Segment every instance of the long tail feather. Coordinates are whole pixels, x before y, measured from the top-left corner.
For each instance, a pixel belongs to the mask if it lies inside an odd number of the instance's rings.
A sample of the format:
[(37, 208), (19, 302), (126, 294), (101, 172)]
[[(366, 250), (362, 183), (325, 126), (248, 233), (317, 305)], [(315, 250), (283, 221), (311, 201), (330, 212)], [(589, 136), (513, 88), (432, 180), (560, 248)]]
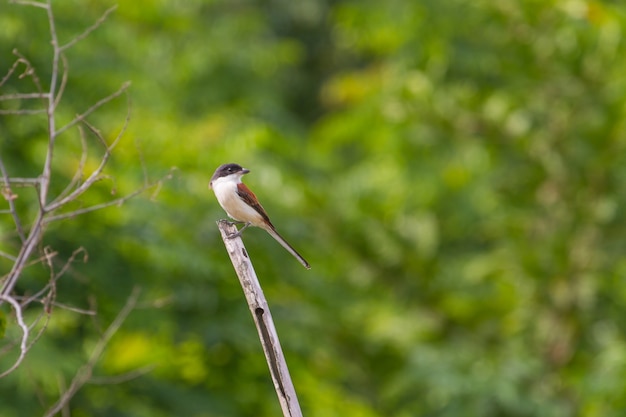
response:
[(291, 245), (274, 229), (268, 226), (265, 230), (277, 241), (303, 265), (306, 269), (310, 269), (310, 265)]

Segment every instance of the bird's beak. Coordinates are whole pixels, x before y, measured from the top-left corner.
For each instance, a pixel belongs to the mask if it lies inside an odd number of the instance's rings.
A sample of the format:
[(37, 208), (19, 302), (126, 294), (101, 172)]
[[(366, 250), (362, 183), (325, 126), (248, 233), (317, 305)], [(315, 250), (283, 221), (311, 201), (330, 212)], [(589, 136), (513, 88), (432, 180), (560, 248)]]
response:
[(251, 171), (245, 168), (243, 168), (242, 171), (242, 175), (245, 174), (246, 174), (250, 172)]

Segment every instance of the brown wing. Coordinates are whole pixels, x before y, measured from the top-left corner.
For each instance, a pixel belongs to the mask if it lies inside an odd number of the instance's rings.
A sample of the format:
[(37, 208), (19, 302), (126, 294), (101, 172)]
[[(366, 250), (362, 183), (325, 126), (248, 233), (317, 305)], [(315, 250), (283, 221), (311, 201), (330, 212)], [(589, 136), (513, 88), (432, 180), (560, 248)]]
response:
[(246, 185), (242, 183), (237, 183), (237, 193), (242, 200), (247, 204), (256, 210), (271, 227), (274, 228), (267, 214), (264, 209), (258, 201), (256, 196)]

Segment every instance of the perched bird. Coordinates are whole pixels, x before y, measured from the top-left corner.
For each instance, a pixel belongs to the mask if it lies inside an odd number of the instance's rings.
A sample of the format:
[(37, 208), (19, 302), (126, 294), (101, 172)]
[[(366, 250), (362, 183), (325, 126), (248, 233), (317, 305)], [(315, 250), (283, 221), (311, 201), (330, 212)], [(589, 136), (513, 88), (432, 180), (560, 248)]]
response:
[(241, 181), (241, 177), (251, 171), (234, 163), (222, 164), (217, 168), (210, 181), (209, 187), (213, 190), (219, 203), (229, 216), (238, 222), (245, 224), (237, 233), (230, 236), (235, 237), (240, 235), (244, 229), (251, 225), (264, 229), (300, 262), (305, 268), (310, 269), (310, 265), (276, 230), (263, 207), (262, 207), (254, 193)]

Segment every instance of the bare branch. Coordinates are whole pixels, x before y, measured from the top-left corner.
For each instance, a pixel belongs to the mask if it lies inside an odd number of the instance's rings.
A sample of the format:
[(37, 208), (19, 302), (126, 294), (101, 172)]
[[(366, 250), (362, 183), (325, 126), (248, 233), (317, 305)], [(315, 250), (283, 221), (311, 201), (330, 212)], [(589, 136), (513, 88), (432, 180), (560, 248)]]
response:
[(69, 74), (69, 64), (65, 55), (62, 53), (61, 57), (63, 64), (63, 72), (60, 86), (58, 92), (54, 101), (54, 107), (56, 108), (59, 104), (64, 92), (66, 87)]
[(83, 121), (86, 117), (105, 104), (120, 96), (130, 87), (131, 83), (129, 81), (124, 83), (123, 83), (121, 87), (115, 92), (109, 95), (102, 99), (97, 102), (83, 113), (78, 115), (70, 122), (66, 125), (62, 127), (57, 131), (55, 133), (57, 136), (74, 126), (78, 123)]
[(17, 359), (13, 365), (5, 371), (0, 374), (0, 378), (4, 377), (12, 372), (20, 365), (24, 358), (28, 350), (28, 346), (29, 328), (25, 323), (23, 318), (22, 309), (21, 305), (12, 297), (3, 295), (0, 295), (0, 299), (9, 303), (13, 308), (15, 312), (17, 322), (19, 326), (22, 330), (22, 335), (20, 345), (20, 353)]
[(84, 384), (88, 382), (92, 375), (94, 367), (101, 357), (106, 347), (113, 336), (117, 332), (136, 304), (140, 293), (140, 287), (134, 287), (125, 305), (104, 333), (94, 348), (87, 363), (78, 370), (67, 390), (61, 396), (57, 402), (46, 411), (44, 417), (52, 417), (64, 407)]
[[(125, 202), (142, 193), (149, 187), (143, 187), (135, 191), (128, 195), (110, 201), (76, 210), (70, 212), (46, 217), (45, 222), (49, 223), (60, 220), (77, 217), (77, 216), (94, 211), (113, 206), (121, 206)], [(159, 181), (157, 184), (161, 182)]]
[(38, 244), (43, 233), (43, 213), (40, 211), (34, 221), (28, 236), (24, 242), (8, 275), (6, 280), (2, 283), (2, 287), (0, 291), (0, 295), (1, 295), (7, 298), (12, 291), (26, 263)]
[(1, 87), (10, 79), (12, 75), (16, 70), (18, 66), (21, 62), (18, 58), (9, 69), (7, 73), (0, 81), (0, 87)]
[[(37, 258), (23, 264), (22, 269), (22, 270), (26, 268), (39, 263), (45, 260), (50, 256), (56, 256), (58, 252), (51, 252), (53, 253), (43, 255), (38, 257)], [(11, 273), (8, 273), (1, 277), (0, 276), (0, 280), (4, 279), (6, 277), (11, 275)], [(15, 258), (16, 262), (19, 258)]]
[(48, 98), (48, 94), (42, 93), (14, 93), (16, 94), (12, 94), (0, 95), (0, 101), (14, 100), (29, 99), (46, 99)]
[[(95, 205), (86, 207), (68, 212), (55, 215), (48, 215), (44, 220), (46, 224), (56, 221), (71, 218), (94, 211), (109, 207), (122, 205), (129, 200), (151, 188), (155, 188), (151, 195), (151, 200), (154, 200), (162, 187), (163, 182), (172, 178), (172, 171), (171, 171), (160, 179), (152, 183), (145, 184), (142, 188), (138, 189), (127, 195), (110, 201)], [(66, 202), (74, 201), (71, 199)]]
[(129, 381), (130, 380), (138, 378), (150, 372), (156, 368), (156, 365), (153, 364), (139, 368), (135, 370), (120, 375), (107, 377), (93, 377), (88, 381), (90, 384), (105, 385), (117, 384)]
[(0, 115), (31, 115), (44, 113), (47, 111), (44, 109), (19, 109), (17, 110), (0, 110)]
[(37, 75), (35, 70), (29, 60), (16, 49), (13, 49), (12, 52), (14, 55), (18, 57), (17, 63), (21, 63), (25, 65), (25, 70), (17, 77), (20, 79), (27, 77), (31, 77), (35, 85), (38, 92), (43, 93), (44, 91), (42, 87), (41, 82)]
[(21, 5), (24, 5), (36, 7), (47, 9), (49, 6), (49, 4), (42, 3), (33, 1), (21, 0), (10, 0), (10, 3)]
[(49, 96), (47, 102), (48, 141), (48, 145), (44, 165), (41, 176), (40, 201), (40, 207), (42, 211), (46, 205), (51, 178), (52, 163), (56, 140), (57, 135), (55, 113), (56, 108), (54, 98), (56, 94), (60, 52), (54, 16), (51, 5), (51, 0), (47, 0), (48, 7), (46, 8), (48, 20), (51, 43), (53, 48), (52, 61), (52, 66), (50, 78)]
[(74, 312), (80, 314), (84, 315), (93, 316), (97, 314), (97, 312), (93, 310), (89, 309), (82, 309), (77, 307), (71, 306), (61, 303), (55, 301), (51, 304), (62, 309)]
[(7, 185), (12, 185), (18, 187), (23, 187), (38, 186), (40, 182), (39, 178), (15, 178), (17, 177), (9, 178), (5, 178), (3, 175), (3, 178), (0, 178), (0, 183)]
[(79, 35), (75, 37), (69, 42), (58, 49), (62, 52), (70, 48), (80, 41), (84, 39), (95, 30), (102, 25), (102, 24), (107, 18), (111, 13), (117, 9), (117, 5), (114, 5), (105, 11), (101, 17), (91, 26), (89, 27)]
[(49, 212), (57, 209), (75, 199), (89, 189), (93, 183), (100, 179), (101, 174), (105, 167), (111, 154), (111, 152), (120, 140), (127, 128), (130, 118), (130, 103), (129, 103), (126, 117), (122, 128), (116, 137), (110, 145), (107, 145), (106, 142), (99, 131), (85, 120), (82, 121), (88, 128), (101, 142), (105, 147), (105, 153), (102, 158), (100, 164), (83, 183), (68, 195), (62, 198), (58, 198), (45, 207), (45, 210)]
[[(130, 99), (127, 92), (131, 82), (123, 83), (118, 90), (96, 102), (65, 125), (58, 126), (56, 111), (61, 102), (69, 80), (69, 65), (65, 52), (87, 37), (103, 23), (117, 6), (107, 9), (96, 22), (65, 44), (60, 44), (51, 0), (34, 1), (28, 0), (9, 0), (14, 4), (46, 9), (52, 53), (50, 59), (49, 78), (44, 89), (35, 69), (27, 58), (14, 49), (13, 53), (17, 58), (0, 81), (0, 88), (10, 80), (28, 78), (35, 86), (23, 92), (0, 95), (0, 101), (7, 102), (8, 106), (21, 107), (23, 101), (30, 108), (2, 109), (0, 114), (15, 115), (19, 116), (44, 113), (47, 126), (47, 146), (42, 162), (40, 175), (35, 178), (10, 177), (5, 165), (0, 157), (0, 192), (8, 202), (8, 210), (1, 210), (0, 214), (11, 214), (15, 227), (15, 234), (22, 240), (16, 244), (16, 254), (0, 252), (0, 256), (12, 262), (11, 270), (0, 279), (0, 304), (9, 303), (14, 310), (21, 332), (21, 338), (5, 344), (0, 350), (7, 352), (17, 351), (19, 343), (19, 354), (14, 364), (1, 374), (0, 378), (12, 372), (19, 367), (30, 348), (44, 333), (55, 307), (93, 316), (94, 325), (99, 331), (98, 318), (95, 312), (96, 298), (89, 298), (90, 307), (86, 309), (69, 306), (56, 301), (58, 280), (70, 271), (74, 262), (85, 251), (81, 246), (63, 264), (56, 252), (49, 247), (41, 248), (41, 243), (47, 224), (53, 221), (70, 218), (102, 208), (121, 204), (152, 187), (158, 192), (164, 179), (151, 183), (148, 178), (142, 154), (140, 158), (144, 179), (143, 187), (125, 196), (103, 203), (70, 211), (70, 205), (64, 209), (66, 204), (73, 203), (96, 182), (106, 177), (104, 171), (114, 149), (128, 128), (131, 112)], [(91, 378), (94, 367), (102, 355), (107, 344), (133, 309), (137, 308), (139, 289), (134, 288), (123, 308), (98, 341), (87, 362), (77, 372), (68, 388), (63, 390), (57, 402), (47, 411), (48, 416), (60, 411), (69, 416), (68, 404), (71, 398)], [(80, 130), (81, 154), (73, 177), (59, 195), (50, 197), (53, 172), (52, 168), (59, 135), (76, 126)], [(87, 120), (90, 115), (122, 94), (126, 94), (128, 103), (126, 116), (119, 132), (109, 144), (99, 129)], [(49, 269), (49, 282), (32, 295), (14, 295), (14, 288), (27, 267), (44, 261)], [(33, 187), (38, 193), (38, 210), (30, 210), (35, 214), (26, 220), (26, 214), (18, 213), (15, 202), (18, 195), (14, 191), (16, 187)], [(98, 165), (91, 173), (85, 173), (89, 155), (87, 132), (91, 133), (104, 149)], [(96, 379), (93, 383), (116, 383), (140, 376), (151, 369), (144, 368), (116, 377)], [(23, 311), (34, 302), (42, 305), (41, 313), (27, 325), (23, 318)], [(42, 100), (42, 105), (33, 104), (30, 100)], [(170, 172), (165, 178), (172, 177)]]
[(0, 251), (0, 256), (3, 257), (12, 261), (15, 261), (17, 258), (3, 251)]
[(48, 284), (32, 296), (25, 298), (22, 304), (25, 305), (35, 300), (42, 301), (40, 298), (47, 292), (56, 285), (56, 281), (63, 276), (75, 261), (79, 254), (84, 253), (83, 262), (86, 262), (87, 256), (87, 252), (82, 246), (72, 252), (71, 256), (65, 261), (59, 272), (54, 273), (53, 269), (54, 269), (52, 262), (53, 258), (57, 255), (57, 252), (51, 252), (47, 246), (44, 250), (44, 256), (37, 261), (46, 260), (51, 271), (51, 275)]

